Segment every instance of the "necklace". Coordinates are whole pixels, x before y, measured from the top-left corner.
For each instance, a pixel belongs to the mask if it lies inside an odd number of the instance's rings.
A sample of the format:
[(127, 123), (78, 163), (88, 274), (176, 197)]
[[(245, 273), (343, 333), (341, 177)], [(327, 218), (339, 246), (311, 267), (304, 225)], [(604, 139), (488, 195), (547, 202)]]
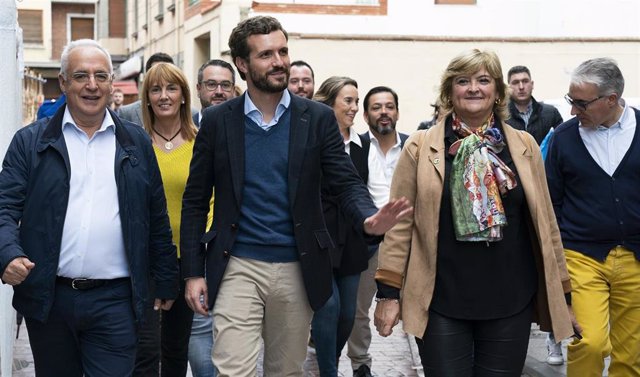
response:
[(167, 138), (165, 137), (161, 134), (153, 127), (152, 126), (153, 131), (164, 140), (167, 142), (164, 145), (164, 146), (167, 150), (171, 150), (174, 146), (174, 144), (172, 142), (172, 140), (176, 138), (181, 131), (181, 127), (171, 138)]

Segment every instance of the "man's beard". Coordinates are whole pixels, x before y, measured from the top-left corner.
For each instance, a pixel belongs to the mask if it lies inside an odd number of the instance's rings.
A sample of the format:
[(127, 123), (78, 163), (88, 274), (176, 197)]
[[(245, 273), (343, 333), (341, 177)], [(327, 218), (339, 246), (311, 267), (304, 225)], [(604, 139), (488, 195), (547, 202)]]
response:
[[(390, 134), (395, 131), (396, 123), (391, 118), (385, 117), (386, 118), (381, 118), (376, 122), (374, 124), (372, 128), (378, 133), (381, 135), (385, 135)], [(390, 123), (386, 126), (382, 126), (378, 123), (381, 119), (388, 119)]]
[(295, 94), (301, 97), (307, 98), (308, 99), (312, 99), (312, 93), (309, 93), (304, 90), (300, 90), (295, 93)]
[[(203, 99), (203, 97), (200, 97), (200, 100), (202, 109), (219, 104), (227, 100), (227, 98), (222, 94), (220, 95), (215, 95), (211, 97), (208, 98), (210, 99)], [(213, 99), (217, 100), (219, 101), (214, 102)]]
[[(274, 93), (282, 92), (284, 90), (288, 87), (289, 73), (285, 66), (281, 68), (275, 68), (266, 73), (264, 76), (260, 76), (258, 73), (251, 69), (249, 71), (250, 76), (253, 83), (256, 88), (261, 90), (265, 92)], [(268, 80), (269, 75), (278, 72), (285, 72), (285, 78), (282, 82), (278, 82), (274, 83)]]

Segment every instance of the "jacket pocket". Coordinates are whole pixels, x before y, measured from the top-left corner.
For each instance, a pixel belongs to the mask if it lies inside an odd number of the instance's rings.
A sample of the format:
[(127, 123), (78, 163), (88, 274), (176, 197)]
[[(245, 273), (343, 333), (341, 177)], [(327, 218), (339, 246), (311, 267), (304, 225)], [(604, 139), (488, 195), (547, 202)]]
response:
[(314, 234), (318, 243), (319, 247), (322, 249), (329, 249), (334, 248), (334, 243), (329, 233), (326, 229), (322, 230), (318, 230), (314, 231)]

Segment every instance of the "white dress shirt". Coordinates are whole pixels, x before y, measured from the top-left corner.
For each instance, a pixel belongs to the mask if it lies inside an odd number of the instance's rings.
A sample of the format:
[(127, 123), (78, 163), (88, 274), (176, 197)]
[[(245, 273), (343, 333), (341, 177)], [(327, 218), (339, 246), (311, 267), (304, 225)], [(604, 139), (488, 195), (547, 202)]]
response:
[(620, 118), (616, 123), (609, 127), (605, 127), (601, 125), (596, 127), (579, 127), (579, 133), (587, 149), (592, 157), (601, 168), (608, 174), (612, 176), (630, 147), (636, 130), (636, 120), (634, 112), (626, 104)]
[(390, 186), (394, 171), (401, 153), (401, 141), (399, 133), (396, 132), (396, 144), (388, 150), (386, 156), (382, 151), (378, 141), (372, 132), (369, 132), (371, 143), (368, 156), (368, 161), (369, 175), (367, 185), (370, 193), (375, 204), (379, 209), (389, 202)]
[(345, 146), (345, 152), (350, 155), (350, 143), (352, 142), (361, 147), (362, 149), (362, 144), (359, 136), (357, 132), (354, 128), (355, 127), (350, 127), (349, 130), (349, 139), (346, 140), (345, 141), (343, 137), (343, 141)]
[(100, 129), (89, 139), (86, 133), (77, 126), (67, 107), (62, 122), (62, 130), (68, 153), (71, 173), (69, 185), (69, 200), (64, 223), (57, 275), (72, 278), (112, 279), (130, 276), (125, 250), (119, 211), (118, 193), (115, 178), (115, 161), (116, 149), (115, 126), (113, 119), (107, 111)]

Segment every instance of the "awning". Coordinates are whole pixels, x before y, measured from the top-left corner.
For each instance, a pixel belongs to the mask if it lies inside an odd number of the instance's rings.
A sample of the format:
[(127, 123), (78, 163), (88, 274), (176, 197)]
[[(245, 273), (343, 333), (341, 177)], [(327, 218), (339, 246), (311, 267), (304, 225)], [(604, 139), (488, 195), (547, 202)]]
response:
[(142, 69), (142, 58), (139, 56), (134, 56), (129, 59), (121, 63), (117, 69), (115, 73), (115, 77), (120, 80), (136, 75), (140, 73)]
[(114, 81), (113, 83), (113, 87), (114, 89), (118, 88), (121, 89), (124, 95), (137, 95), (138, 93), (137, 83), (135, 81), (129, 80), (125, 80), (127, 81)]

